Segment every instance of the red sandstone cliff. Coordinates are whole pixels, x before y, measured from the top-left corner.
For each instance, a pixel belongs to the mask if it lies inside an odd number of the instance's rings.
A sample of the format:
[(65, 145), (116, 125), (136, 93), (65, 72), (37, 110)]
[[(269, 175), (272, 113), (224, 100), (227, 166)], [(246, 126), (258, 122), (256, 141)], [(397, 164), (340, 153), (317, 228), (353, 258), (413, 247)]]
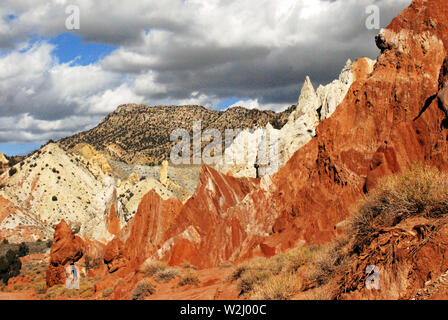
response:
[(297, 152), (277, 174), (261, 179), (236, 179), (204, 166), (196, 193), (185, 205), (174, 201), (163, 201), (153, 192), (145, 196), (133, 221), (108, 246), (105, 259), (111, 272), (125, 266), (137, 266), (149, 256), (179, 264), (185, 260), (202, 267), (216, 266), (225, 261), (237, 261), (258, 254), (270, 255), (294, 245), (302, 239), (310, 244), (330, 241), (335, 234), (334, 226), (349, 215), (351, 206), (383, 176), (405, 170), (413, 161), (422, 161), (441, 168), (447, 168), (447, 126), (446, 97), (448, 29), (448, 2), (441, 0), (415, 0), (410, 7), (400, 14), (376, 39), (381, 52), (373, 73), (367, 77), (359, 76), (332, 117), (321, 123), (317, 130), (317, 137)]

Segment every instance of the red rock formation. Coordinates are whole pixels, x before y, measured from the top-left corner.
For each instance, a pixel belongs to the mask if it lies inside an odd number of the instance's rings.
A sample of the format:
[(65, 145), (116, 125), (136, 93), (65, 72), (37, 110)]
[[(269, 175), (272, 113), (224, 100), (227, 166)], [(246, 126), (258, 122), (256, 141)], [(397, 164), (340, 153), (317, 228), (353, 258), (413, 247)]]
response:
[(373, 187), (379, 177), (405, 169), (414, 161), (424, 161), (441, 168), (447, 168), (447, 131), (443, 124), (446, 120), (446, 114), (439, 109), (436, 101), (432, 99), (439, 89), (439, 75), (442, 71), (448, 43), (447, 18), (448, 2), (439, 0), (427, 1), (414, 1), (412, 5), (392, 21), (391, 25), (378, 38), (378, 44), (382, 51), (374, 71), (366, 81), (356, 81), (343, 101), (331, 118), (325, 121), (318, 127), (317, 138), (296, 153), (293, 158), (273, 179), (281, 196), (276, 199), (281, 205), (283, 213), (294, 216), (300, 231), (296, 236), (314, 243), (330, 240), (333, 235), (333, 226), (349, 214), (350, 208), (364, 191)]
[[(448, 226), (446, 218), (440, 219), (428, 218), (429, 214), (408, 219), (394, 227), (374, 233), (374, 239), (371, 243), (354, 262), (350, 270), (342, 279), (337, 289), (336, 297), (345, 300), (349, 299), (362, 300), (368, 299), (389, 300), (407, 300), (415, 298), (434, 298), (434, 293), (444, 294), (443, 300), (447, 298), (447, 292), (445, 281), (446, 273), (448, 269), (447, 248), (444, 244), (448, 238)], [(371, 265), (376, 265), (378, 268), (381, 290), (368, 290), (365, 285), (366, 281), (366, 268)]]
[(446, 104), (446, 94), (443, 90), (447, 79), (448, 3), (444, 0), (415, 0), (410, 7), (402, 12), (376, 39), (381, 52), (371, 76), (358, 75), (345, 98), (332, 117), (322, 122), (317, 129), (317, 137), (297, 152), (277, 174), (261, 179), (236, 179), (204, 166), (196, 192), (182, 207), (177, 203), (171, 215), (165, 214), (164, 206), (173, 206), (172, 202), (163, 202), (152, 192), (143, 199), (138, 213), (128, 229), (119, 236), (123, 244), (117, 240), (109, 245), (112, 252), (123, 252), (131, 264), (137, 265), (150, 255), (177, 264), (186, 260), (201, 267), (216, 266), (225, 261), (237, 261), (258, 254), (271, 255), (294, 245), (303, 239), (308, 243), (321, 243), (331, 240), (336, 232), (334, 226), (348, 216), (352, 206), (363, 194), (374, 186), (380, 177), (406, 169), (412, 162), (421, 161), (442, 168), (448, 168), (447, 121), (446, 109), (439, 106)]
[(118, 236), (107, 245), (104, 258), (105, 263), (107, 264), (110, 272), (114, 272), (125, 265), (137, 267), (157, 249), (157, 245), (166, 241), (166, 232), (173, 220), (178, 214), (183, 202), (179, 200), (170, 199), (164, 202), (154, 190), (143, 197), (136, 214), (128, 225), (122, 230)]
[(46, 279), (47, 287), (52, 287), (53, 285), (65, 283), (65, 266), (70, 263), (76, 262), (82, 258), (84, 250), (84, 241), (79, 237), (74, 235), (72, 231), (65, 221), (63, 219), (55, 228), (54, 238), (50, 253), (50, 262), (47, 270)]
[[(206, 165), (201, 172), (200, 179), (196, 193), (182, 207), (182, 202), (178, 200), (171, 200), (163, 201), (157, 193), (152, 191), (143, 198), (140, 204), (136, 215), (119, 236), (108, 244), (105, 256), (105, 261), (108, 265), (110, 272), (115, 271), (127, 263), (137, 267), (149, 257), (166, 260), (173, 264), (179, 264), (185, 261), (198, 265), (207, 265), (212, 258), (217, 262), (230, 257), (233, 251), (240, 243), (240, 239), (245, 232), (244, 228), (250, 222), (248, 217), (241, 223), (233, 218), (231, 210), (236, 204), (241, 202), (245, 196), (250, 191), (259, 186), (259, 181), (255, 179), (238, 179), (219, 173)], [(215, 239), (210, 242), (201, 240), (211, 238)], [(212, 257), (208, 254), (213, 251)], [(233, 230), (229, 235), (228, 230)]]

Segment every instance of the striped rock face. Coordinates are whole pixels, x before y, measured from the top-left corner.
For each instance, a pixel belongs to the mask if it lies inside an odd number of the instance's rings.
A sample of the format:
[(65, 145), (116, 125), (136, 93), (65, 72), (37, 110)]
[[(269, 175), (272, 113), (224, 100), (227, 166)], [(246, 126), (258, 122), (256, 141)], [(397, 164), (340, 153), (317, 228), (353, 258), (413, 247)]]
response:
[[(372, 68), (365, 60), (354, 68), (364, 76), (356, 76), (343, 100), (331, 117), (320, 123), (316, 130), (316, 136), (292, 155), (291, 159), (276, 173), (261, 179), (235, 178), (218, 172), (207, 166), (203, 168), (197, 189), (193, 196), (183, 205), (162, 201), (151, 192), (140, 203), (139, 211), (127, 230), (119, 236), (121, 249), (130, 265), (137, 265), (149, 257), (165, 260), (174, 265), (187, 261), (203, 268), (217, 266), (227, 261), (235, 262), (259, 255), (269, 256), (294, 246), (298, 243), (317, 244), (331, 241), (338, 231), (335, 227), (349, 215), (351, 207), (384, 176), (406, 170), (414, 161), (421, 161), (442, 168), (448, 168), (448, 131), (443, 124), (447, 121), (445, 112), (439, 108), (437, 99), (431, 98), (438, 95), (448, 46), (448, 2), (439, 0), (416, 1), (396, 18), (376, 39), (381, 52), (371, 73), (363, 72)], [(145, 219), (150, 221), (150, 228), (137, 227)]]

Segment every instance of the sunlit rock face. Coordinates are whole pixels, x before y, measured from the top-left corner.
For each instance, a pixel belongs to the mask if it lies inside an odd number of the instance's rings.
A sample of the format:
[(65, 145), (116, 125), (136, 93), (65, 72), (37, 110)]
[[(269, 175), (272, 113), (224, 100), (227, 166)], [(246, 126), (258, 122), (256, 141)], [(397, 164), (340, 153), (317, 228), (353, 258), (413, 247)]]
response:
[[(123, 243), (116, 252), (123, 252), (130, 264), (138, 264), (142, 258), (137, 254), (125, 254), (130, 246), (132, 238), (153, 239), (153, 247), (143, 246), (139, 249), (143, 256), (165, 260), (174, 265), (187, 261), (203, 268), (218, 266), (226, 261), (237, 262), (256, 255), (269, 256), (294, 246), (303, 241), (308, 244), (321, 244), (332, 240), (338, 231), (335, 227), (349, 215), (354, 204), (376, 185), (381, 177), (406, 170), (416, 160), (444, 169), (448, 169), (448, 142), (447, 117), (443, 103), (445, 86), (448, 75), (446, 65), (448, 42), (448, 2), (434, 0), (429, 1), (416, 1), (395, 19), (379, 36), (377, 42), (381, 52), (371, 73), (371, 63), (363, 59), (354, 64), (354, 80), (342, 101), (331, 116), (318, 125), (315, 137), (295, 152), (289, 160), (277, 173), (259, 179), (231, 177), (204, 165), (196, 192), (186, 203), (168, 211), (172, 204), (161, 201), (154, 193), (146, 196), (139, 209), (142, 215), (153, 221), (157, 220), (158, 224), (151, 223), (150, 234), (136, 227), (137, 222), (131, 222), (129, 230), (116, 238)], [(308, 96), (317, 101), (308, 83), (304, 89)], [(302, 115), (297, 111), (297, 120)]]
[[(230, 156), (214, 167), (221, 172), (230, 173), (236, 177), (258, 177), (277, 172), (291, 157), (295, 152), (311, 140), (316, 134), (315, 130), (320, 122), (330, 117), (345, 97), (352, 83), (358, 79), (364, 79), (372, 72), (375, 61), (366, 58), (362, 58), (354, 62), (348, 60), (338, 79), (325, 86), (320, 86), (316, 92), (310, 79), (306, 77), (295, 109), (290, 115), (285, 125), (280, 129), (274, 129), (271, 125), (253, 130), (245, 130), (236, 137), (232, 145), (226, 149), (225, 154)], [(226, 159), (239, 159), (232, 162)]]

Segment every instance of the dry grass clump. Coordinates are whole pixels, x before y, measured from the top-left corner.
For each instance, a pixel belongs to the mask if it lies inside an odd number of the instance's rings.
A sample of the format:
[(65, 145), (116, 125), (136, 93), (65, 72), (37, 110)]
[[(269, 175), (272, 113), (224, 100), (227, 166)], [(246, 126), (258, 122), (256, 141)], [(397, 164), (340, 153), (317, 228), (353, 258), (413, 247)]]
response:
[(265, 295), (277, 300), (294, 294), (298, 290), (297, 281), (292, 281), (293, 286), (286, 286), (283, 294), (273, 294), (280, 291), (279, 285), (283, 283), (285, 279), (295, 279), (294, 275), (300, 267), (311, 265), (317, 260), (321, 253), (319, 247), (300, 247), (292, 249), (287, 252), (274, 256), (269, 259), (263, 258), (257, 258), (239, 265), (234, 271), (230, 277), (230, 281), (238, 280), (238, 288), (243, 296), (244, 293), (250, 297), (254, 295), (257, 297)]
[(299, 291), (300, 287), (298, 280), (296, 275), (292, 273), (284, 273), (269, 277), (265, 282), (259, 283), (254, 287), (250, 296), (250, 299), (257, 300), (288, 300)]
[(159, 270), (155, 275), (156, 282), (157, 281), (169, 281), (173, 279), (177, 276), (178, 272), (176, 269), (172, 268), (169, 269), (161, 270)]
[(359, 207), (356, 213), (351, 220), (349, 234), (355, 239), (354, 248), (355, 252), (360, 252), (364, 247), (370, 243), (375, 233), (382, 229), (395, 226), (403, 220), (409, 217), (424, 213), (432, 217), (440, 217), (448, 212), (448, 175), (435, 168), (420, 164), (414, 164), (407, 173), (388, 177), (380, 181), (377, 188), (371, 192)]
[(331, 243), (327, 245), (322, 247), (320, 256), (316, 259), (314, 272), (312, 272), (308, 279), (313, 282), (318, 286), (326, 285), (333, 279), (344, 274), (349, 267), (352, 260), (351, 256), (345, 253), (344, 249), (348, 242), (348, 236), (342, 236)]
[(182, 265), (183, 268), (186, 269), (190, 269), (197, 270), (198, 268), (194, 265), (192, 265), (192, 264), (188, 262), (184, 262)]
[(65, 286), (66, 285), (60, 284), (53, 286), (47, 290), (44, 296), (45, 299), (52, 299), (54, 298), (63, 296), (68, 291)]
[(34, 289), (36, 293), (40, 293), (37, 291), (44, 291), (41, 293), (45, 293), (42, 299), (51, 299), (64, 297), (71, 298), (80, 298), (87, 299), (93, 297), (95, 290), (95, 284), (99, 282), (102, 279), (98, 277), (91, 278), (87, 277), (80, 279), (80, 285), (79, 289), (67, 289), (64, 284), (59, 284), (52, 287), (45, 291), (45, 287), (42, 289), (39, 287), (45, 284), (43, 283), (35, 282)]
[(143, 273), (144, 273), (146, 277), (150, 277), (154, 275), (159, 272), (163, 271), (167, 268), (167, 264), (165, 262), (159, 261), (149, 260), (147, 260), (142, 264), (141, 269)]
[(105, 298), (107, 298), (112, 295), (113, 291), (114, 291), (113, 288), (106, 288), (102, 293), (102, 297)]
[[(87, 299), (93, 297), (95, 290), (94, 292), (94, 288), (89, 288), (81, 292), (79, 296), (84, 299)], [(77, 296), (77, 293), (73, 291), (71, 291), (71, 296), (73, 297)]]
[(143, 300), (146, 296), (151, 295), (155, 292), (155, 287), (154, 285), (149, 278), (145, 278), (141, 280), (137, 283), (131, 294), (131, 299), (134, 300)]
[(35, 283), (33, 287), (34, 291), (38, 294), (44, 294), (46, 291), (46, 283), (44, 282), (37, 282), (39, 283)]
[(270, 270), (258, 269), (247, 269), (241, 276), (238, 284), (238, 288), (241, 292), (242, 294), (251, 292), (255, 287), (257, 285), (267, 280), (273, 276), (273, 274)]
[(180, 286), (191, 285), (197, 285), (200, 283), (199, 278), (199, 276), (197, 272), (190, 269), (188, 270), (180, 276), (178, 285)]

